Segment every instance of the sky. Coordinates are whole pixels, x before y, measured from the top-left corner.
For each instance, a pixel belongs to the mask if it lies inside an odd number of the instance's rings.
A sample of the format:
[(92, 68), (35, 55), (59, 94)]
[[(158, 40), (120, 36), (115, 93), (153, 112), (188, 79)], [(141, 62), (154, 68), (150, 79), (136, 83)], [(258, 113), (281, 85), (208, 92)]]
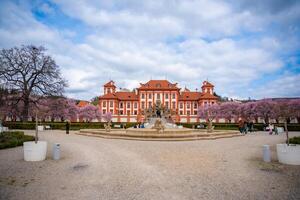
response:
[(103, 93), (102, 85), (110, 80), (114, 80), (118, 88), (135, 88), (151, 79), (166, 79), (172, 82), (177, 82), (181, 88), (187, 87), (191, 90), (200, 89), (203, 81), (207, 80), (215, 85), (215, 91), (218, 95), (242, 99), (254, 98), (258, 99), (270, 97), (300, 97), (300, 1), (294, 0), (185, 0), (122, 0), (68, 0), (30, 1), (0, 0), (0, 49), (30, 44), (47, 47), (47, 54), (52, 56), (60, 67), (62, 75), (68, 82), (65, 95), (72, 98), (88, 100)]

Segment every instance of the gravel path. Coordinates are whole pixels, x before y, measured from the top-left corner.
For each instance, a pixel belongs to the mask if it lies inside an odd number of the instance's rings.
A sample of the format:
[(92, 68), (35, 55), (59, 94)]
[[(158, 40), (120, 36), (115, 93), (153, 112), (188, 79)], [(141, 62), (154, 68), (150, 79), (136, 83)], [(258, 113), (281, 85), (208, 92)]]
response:
[[(276, 162), (275, 144), (285, 141), (283, 135), (275, 136), (260, 132), (244, 137), (202, 141), (168, 142), (113, 140), (75, 135), (72, 131), (69, 136), (60, 131), (47, 131), (40, 134), (40, 140), (48, 140), (48, 157), (46, 161), (40, 162), (23, 162), (23, 148), (19, 147), (0, 151), (0, 199), (86, 199), (118, 199), (122, 200), (129, 199), (165, 199), (169, 200), (176, 199), (273, 199), (300, 199), (300, 166), (292, 166), (282, 165)], [(271, 144), (273, 162), (269, 164), (261, 162), (262, 144)], [(54, 142), (62, 143), (62, 159), (58, 161), (51, 160), (51, 148)], [(290, 135), (300, 135), (298, 131)], [(30, 135), (33, 131), (25, 131)]]

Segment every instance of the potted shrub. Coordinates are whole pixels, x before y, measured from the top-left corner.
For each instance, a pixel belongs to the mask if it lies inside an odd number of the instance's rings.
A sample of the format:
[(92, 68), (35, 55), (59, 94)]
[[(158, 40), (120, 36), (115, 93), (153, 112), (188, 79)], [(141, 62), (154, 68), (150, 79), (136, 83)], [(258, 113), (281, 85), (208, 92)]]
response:
[(27, 161), (41, 161), (46, 159), (47, 149), (47, 142), (45, 141), (39, 141), (38, 138), (38, 122), (37, 113), (36, 115), (36, 122), (35, 137), (35, 141), (24, 142), (23, 144), (24, 156), (24, 160)]
[(286, 143), (282, 144), (277, 144), (276, 148), (278, 160), (280, 163), (294, 165), (300, 165), (300, 150), (299, 139), (295, 138), (290, 139), (289, 136), (287, 125), (288, 120), (293, 117), (295, 117), (295, 111), (298, 111), (298, 108), (295, 107), (295, 102), (286, 100), (284, 101), (278, 102), (275, 108), (274, 109), (275, 118), (278, 119), (280, 118), (284, 120), (285, 129), (286, 133)]

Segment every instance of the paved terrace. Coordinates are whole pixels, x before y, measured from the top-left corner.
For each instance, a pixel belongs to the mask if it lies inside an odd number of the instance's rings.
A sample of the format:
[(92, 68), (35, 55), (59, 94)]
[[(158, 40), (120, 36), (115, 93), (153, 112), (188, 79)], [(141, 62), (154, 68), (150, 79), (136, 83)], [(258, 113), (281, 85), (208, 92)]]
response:
[[(300, 199), (300, 166), (293, 166), (281, 165), (275, 161), (270, 164), (261, 162), (262, 144), (271, 144), (272, 158), (276, 160), (275, 144), (285, 141), (283, 135), (275, 136), (260, 132), (248, 136), (213, 140), (176, 142), (138, 141), (99, 138), (76, 135), (72, 132), (68, 136), (62, 131), (46, 131), (40, 134), (40, 139), (49, 141), (48, 160), (41, 162), (23, 162), (22, 147), (0, 150), (0, 199), (92, 199), (156, 199), (178, 200), (189, 199)], [(62, 146), (62, 159), (58, 161), (51, 160), (51, 150), (53, 142), (59, 142)], [(290, 135), (300, 135), (298, 131)], [(32, 130), (25, 133), (33, 134)]]

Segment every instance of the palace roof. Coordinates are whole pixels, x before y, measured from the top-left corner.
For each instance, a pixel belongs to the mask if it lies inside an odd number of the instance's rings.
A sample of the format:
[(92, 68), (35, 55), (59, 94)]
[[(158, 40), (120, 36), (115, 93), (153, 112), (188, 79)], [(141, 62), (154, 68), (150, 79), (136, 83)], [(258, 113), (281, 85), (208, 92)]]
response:
[(114, 81), (110, 80), (112, 81), (110, 81), (105, 84), (104, 83), (104, 87), (117, 87), (114, 85)]
[(189, 100), (192, 101), (196, 101), (200, 99), (202, 94), (201, 92), (194, 92), (184, 91), (183, 93), (182, 91), (179, 97), (179, 101), (181, 100), (185, 100), (185, 101)]
[(133, 92), (118, 92), (114, 93), (109, 93), (99, 97), (99, 99), (111, 99), (126, 100), (131, 100), (138, 101), (138, 96)]
[(205, 87), (214, 87), (214, 85), (207, 81), (204, 81), (202, 87), (202, 88)]
[(80, 102), (76, 105), (79, 107), (84, 107), (90, 103), (87, 101), (78, 101)]
[(203, 93), (201, 96), (202, 99), (217, 99), (219, 98), (209, 93)]
[(141, 86), (137, 89), (142, 90), (160, 90), (164, 89), (173, 90), (178, 90), (179, 88), (177, 87), (177, 83), (173, 83), (175, 84), (168, 82), (170, 81), (164, 80), (151, 80), (144, 84), (142, 83), (140, 83)]

